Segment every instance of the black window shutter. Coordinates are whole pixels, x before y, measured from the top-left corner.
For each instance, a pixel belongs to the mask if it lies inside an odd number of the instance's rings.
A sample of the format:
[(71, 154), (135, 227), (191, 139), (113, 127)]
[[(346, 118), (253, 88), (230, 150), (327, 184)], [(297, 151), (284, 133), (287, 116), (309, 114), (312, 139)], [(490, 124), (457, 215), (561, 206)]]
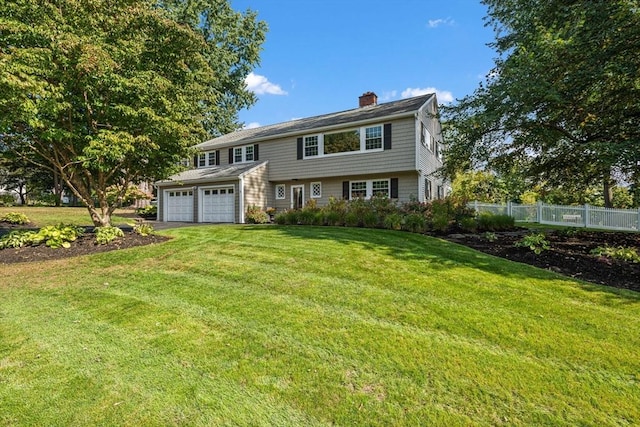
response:
[(387, 123), (389, 124), (384, 124), (383, 138), (384, 140), (384, 150), (390, 150), (392, 147), (391, 127), (391, 123)]
[(304, 138), (300, 137), (298, 138), (297, 139), (297, 159), (299, 160), (303, 159), (303, 139)]
[(345, 200), (349, 200), (350, 190), (350, 185), (349, 181), (343, 181), (343, 197)]
[(233, 148), (229, 148), (229, 164), (233, 164), (234, 160), (234, 152)]
[(215, 160), (215, 164), (218, 165), (220, 165), (220, 150), (216, 150)]
[(398, 178), (391, 178), (391, 193), (390, 198), (397, 199), (398, 197)]
[(258, 161), (259, 159), (259, 153), (258, 144), (255, 144), (254, 147), (254, 161)]
[(198, 159), (198, 155), (196, 154), (193, 159), (193, 164), (194, 168), (198, 168), (199, 166)]

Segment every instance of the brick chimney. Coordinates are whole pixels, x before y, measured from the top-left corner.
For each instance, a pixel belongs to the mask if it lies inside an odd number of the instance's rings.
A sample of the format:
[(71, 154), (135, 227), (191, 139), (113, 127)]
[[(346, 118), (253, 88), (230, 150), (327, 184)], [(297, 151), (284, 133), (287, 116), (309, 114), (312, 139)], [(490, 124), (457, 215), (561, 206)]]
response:
[(371, 106), (372, 105), (377, 105), (377, 95), (373, 92), (367, 92), (360, 96), (359, 99), (359, 107)]

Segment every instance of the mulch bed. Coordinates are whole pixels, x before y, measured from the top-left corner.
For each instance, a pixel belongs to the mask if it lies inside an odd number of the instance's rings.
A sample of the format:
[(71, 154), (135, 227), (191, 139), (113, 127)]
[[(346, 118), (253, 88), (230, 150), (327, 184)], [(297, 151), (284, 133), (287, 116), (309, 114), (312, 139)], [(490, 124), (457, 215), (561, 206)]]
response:
[(617, 247), (633, 247), (640, 253), (640, 233), (606, 232), (597, 232), (580, 230), (571, 236), (558, 231), (545, 231), (546, 240), (550, 242), (550, 249), (536, 254), (528, 248), (515, 247), (514, 244), (531, 231), (525, 230), (495, 233), (497, 239), (492, 243), (481, 235), (473, 234), (456, 234), (445, 237), (446, 239), (495, 256), (553, 271), (566, 276), (598, 284), (640, 292), (640, 263), (626, 262), (589, 254), (593, 249), (604, 246)]
[[(110, 251), (163, 242), (169, 239), (168, 237), (155, 235), (145, 236), (138, 235), (130, 230), (124, 229), (125, 236), (117, 239), (108, 244), (102, 245), (96, 243), (94, 234), (89, 232), (79, 237), (76, 241), (72, 242), (70, 248), (63, 248), (53, 249), (44, 245), (34, 246), (28, 246), (20, 248), (9, 248), (0, 250), (0, 264), (7, 264), (50, 260), (67, 258), (90, 254)], [(0, 236), (18, 228), (28, 228), (0, 222)]]

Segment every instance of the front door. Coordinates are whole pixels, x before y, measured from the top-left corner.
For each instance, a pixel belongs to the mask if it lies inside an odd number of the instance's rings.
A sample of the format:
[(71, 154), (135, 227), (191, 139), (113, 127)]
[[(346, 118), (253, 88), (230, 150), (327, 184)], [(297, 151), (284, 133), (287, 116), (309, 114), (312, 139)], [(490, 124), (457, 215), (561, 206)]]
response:
[(304, 204), (304, 185), (296, 185), (291, 187), (292, 203), (290, 208), (297, 209), (302, 209)]

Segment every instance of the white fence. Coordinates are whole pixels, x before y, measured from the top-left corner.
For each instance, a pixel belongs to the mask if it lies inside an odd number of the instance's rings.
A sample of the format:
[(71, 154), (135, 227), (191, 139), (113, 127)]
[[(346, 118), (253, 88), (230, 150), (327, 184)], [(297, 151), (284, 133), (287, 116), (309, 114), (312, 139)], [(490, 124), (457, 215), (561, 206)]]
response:
[(531, 222), (556, 225), (631, 231), (640, 232), (640, 209), (616, 209), (596, 207), (588, 205), (574, 206), (550, 205), (539, 202), (535, 205), (521, 205), (510, 203), (504, 205), (483, 203), (475, 201), (469, 205), (479, 213), (488, 212), (495, 214), (504, 214), (514, 217), (517, 222)]

